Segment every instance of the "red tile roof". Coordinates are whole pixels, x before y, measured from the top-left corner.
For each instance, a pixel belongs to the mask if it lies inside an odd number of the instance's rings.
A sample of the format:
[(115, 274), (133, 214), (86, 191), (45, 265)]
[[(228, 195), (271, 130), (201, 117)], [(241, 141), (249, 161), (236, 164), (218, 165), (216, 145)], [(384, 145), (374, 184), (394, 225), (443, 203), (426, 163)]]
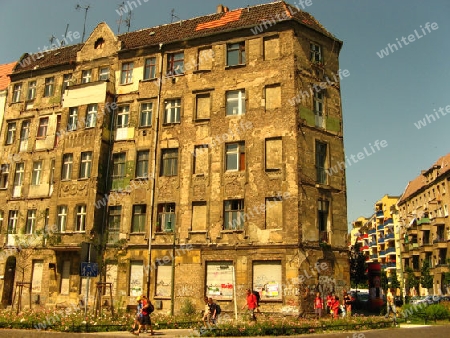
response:
[[(406, 187), (404, 192), (397, 203), (399, 205), (403, 203), (410, 197), (419, 190), (427, 185), (427, 181), (425, 176), (421, 172), (421, 174), (408, 183), (407, 187)], [(438, 173), (437, 177), (442, 176), (450, 171), (450, 153), (443, 156), (438, 159), (429, 169), (438, 168)]]
[(204, 23), (197, 24), (196, 31), (204, 29), (213, 28), (223, 26), (229, 23), (234, 21), (238, 21), (240, 18), (242, 13), (242, 9), (237, 10), (229, 12), (226, 12), (224, 16), (219, 19)]
[(12, 71), (16, 63), (17, 62), (12, 62), (12, 63), (0, 65), (0, 90), (3, 90), (7, 88), (10, 82), (10, 78), (8, 75), (13, 72)]

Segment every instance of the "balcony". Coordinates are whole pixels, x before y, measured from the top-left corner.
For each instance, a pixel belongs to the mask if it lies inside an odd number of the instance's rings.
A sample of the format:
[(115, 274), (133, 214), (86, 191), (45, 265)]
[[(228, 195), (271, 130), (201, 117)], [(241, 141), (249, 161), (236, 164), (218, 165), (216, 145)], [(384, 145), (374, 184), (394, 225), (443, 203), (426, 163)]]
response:
[(447, 240), (446, 240), (442, 238), (438, 238), (433, 241), (434, 248), (445, 249), (447, 248)]
[(369, 251), (370, 250), (369, 246), (366, 245), (362, 247), (362, 251)]
[(434, 226), (441, 225), (445, 225), (445, 217), (438, 216), (440, 217), (436, 217), (431, 220), (431, 225)]
[(384, 239), (386, 240), (384, 241), (394, 241), (395, 239), (395, 235), (392, 233), (385, 235)]
[(379, 252), (379, 258), (383, 258), (386, 257), (386, 252), (383, 250)]
[(378, 259), (378, 254), (372, 254), (371, 256), (370, 254), (370, 259)]
[(368, 232), (369, 235), (372, 235), (376, 234), (376, 229), (370, 229)]
[(418, 232), (417, 225), (413, 225), (409, 227), (407, 227), (407, 234), (410, 235), (417, 235)]
[(446, 273), (450, 272), (449, 265), (447, 264), (437, 264), (434, 269), (433, 272), (436, 273)]
[(390, 247), (385, 250), (386, 254), (394, 254), (395, 256), (396, 252), (395, 247)]
[(391, 218), (389, 218), (384, 221), (384, 226), (393, 226), (393, 219)]
[(417, 220), (417, 224), (420, 225), (426, 224), (430, 224), (431, 222), (429, 218), (421, 218)]
[(377, 226), (377, 231), (384, 231), (384, 225), (382, 224)]
[(377, 246), (377, 242), (375, 241), (373, 241), (369, 243), (369, 246), (372, 247), (376, 247)]
[(386, 264), (386, 269), (396, 269), (396, 262), (390, 262)]
[(376, 218), (383, 218), (384, 220), (384, 212), (381, 210), (377, 211), (376, 212)]

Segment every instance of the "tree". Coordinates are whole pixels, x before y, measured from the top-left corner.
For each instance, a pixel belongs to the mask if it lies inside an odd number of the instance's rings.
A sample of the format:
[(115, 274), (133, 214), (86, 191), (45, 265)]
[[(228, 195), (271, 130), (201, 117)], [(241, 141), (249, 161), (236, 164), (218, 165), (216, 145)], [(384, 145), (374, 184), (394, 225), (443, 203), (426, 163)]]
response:
[(350, 248), (349, 255), (350, 277), (352, 287), (357, 289), (360, 285), (367, 282), (366, 265), (366, 258), (364, 254), (361, 250), (361, 244), (355, 243), (356, 244)]
[(421, 273), (420, 284), (421, 284), (423, 288), (426, 288), (429, 292), (429, 289), (433, 288), (433, 278), (430, 273), (430, 269), (429, 260), (425, 259), (423, 262), (422, 268), (421, 269)]
[(396, 270), (394, 269), (391, 274), (391, 280), (390, 287), (396, 289), (400, 288), (400, 283), (398, 279)]
[(404, 272), (406, 276), (405, 279), (405, 287), (407, 294), (410, 294), (410, 290), (413, 288), (418, 288), (419, 284), (414, 274), (414, 270), (409, 266), (407, 268), (406, 266), (405, 272)]

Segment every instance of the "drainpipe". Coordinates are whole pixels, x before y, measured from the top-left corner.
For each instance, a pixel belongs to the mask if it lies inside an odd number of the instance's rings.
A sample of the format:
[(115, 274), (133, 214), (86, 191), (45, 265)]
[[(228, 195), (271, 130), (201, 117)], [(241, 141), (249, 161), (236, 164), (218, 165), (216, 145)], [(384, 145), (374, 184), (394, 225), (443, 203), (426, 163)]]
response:
[(158, 147), (157, 146), (159, 126), (159, 121), (161, 101), (161, 94), (163, 78), (163, 63), (164, 53), (162, 50), (163, 44), (159, 44), (160, 53), (159, 72), (158, 85), (157, 108), (156, 113), (154, 134), (153, 141), (154, 152), (151, 178), (150, 207), (150, 222), (149, 226), (148, 249), (148, 263), (149, 267), (147, 275), (147, 298), (150, 299), (150, 274), (152, 270), (151, 258), (152, 240), (152, 231), (154, 208), (155, 195), (156, 177), (156, 170), (158, 151), (157, 152)]

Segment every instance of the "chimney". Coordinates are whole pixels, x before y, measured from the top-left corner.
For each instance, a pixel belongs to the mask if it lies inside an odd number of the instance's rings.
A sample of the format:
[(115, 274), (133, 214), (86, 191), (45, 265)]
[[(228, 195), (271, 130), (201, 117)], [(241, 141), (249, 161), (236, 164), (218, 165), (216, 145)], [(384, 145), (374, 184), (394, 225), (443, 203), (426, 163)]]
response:
[(224, 12), (229, 12), (229, 8), (228, 7), (224, 7)]
[(223, 13), (224, 11), (224, 6), (221, 4), (220, 3), (217, 7), (216, 13)]

